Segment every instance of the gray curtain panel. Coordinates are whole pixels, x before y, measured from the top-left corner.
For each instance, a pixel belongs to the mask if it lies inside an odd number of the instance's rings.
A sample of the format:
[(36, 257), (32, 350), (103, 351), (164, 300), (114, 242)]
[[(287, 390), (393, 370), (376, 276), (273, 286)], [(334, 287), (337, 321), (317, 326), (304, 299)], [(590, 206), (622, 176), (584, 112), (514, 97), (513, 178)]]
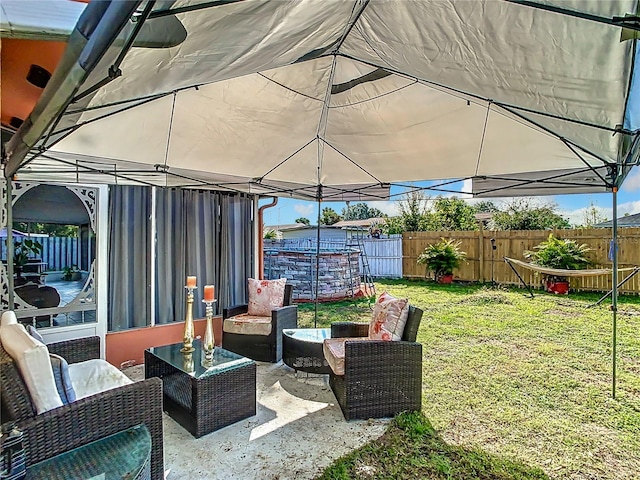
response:
[(187, 269), (184, 261), (186, 249), (184, 220), (186, 213), (183, 207), (183, 194), (181, 189), (160, 189), (156, 189), (156, 227), (157, 231), (156, 242), (156, 292), (161, 293), (156, 295), (156, 323), (162, 324), (182, 320), (184, 313), (186, 273)]
[[(185, 286), (187, 275), (196, 275), (198, 288), (194, 296), (194, 318), (202, 318), (205, 314), (202, 298), (204, 284), (215, 284), (217, 303), (214, 310), (217, 314), (226, 306), (247, 302), (246, 282), (252, 271), (253, 234), (252, 201), (249, 196), (178, 188), (157, 188), (156, 193), (156, 248), (155, 297), (156, 323), (161, 324), (184, 320), (186, 296)], [(147, 187), (118, 186), (113, 188), (110, 199), (111, 228), (110, 271), (110, 330), (119, 330), (148, 325), (150, 321), (150, 304), (152, 297), (149, 290), (151, 257), (150, 245), (151, 189)]]
[[(202, 318), (205, 314), (205, 307), (202, 302), (204, 285), (214, 285), (218, 291), (215, 298), (219, 298), (220, 280), (218, 276), (221, 240), (220, 235), (220, 193), (208, 191), (188, 190), (186, 188), (183, 192), (183, 205), (186, 212), (184, 230), (185, 254), (183, 262), (186, 267), (185, 275), (182, 279), (182, 286), (186, 280), (186, 275), (193, 275), (197, 277), (198, 287), (196, 291), (193, 312), (195, 318)], [(218, 311), (220, 307), (219, 300), (214, 306), (214, 313)]]
[(252, 268), (255, 260), (253, 256), (254, 249), (253, 240), (253, 203), (251, 199), (243, 195), (232, 196), (228, 195), (222, 195), (222, 215), (222, 237), (220, 269), (220, 287), (219, 302), (226, 306), (238, 305), (247, 303), (247, 278), (252, 277)]
[(156, 276), (157, 293), (156, 298), (156, 323), (167, 323), (184, 320), (186, 296), (184, 286), (188, 275), (196, 275), (198, 288), (195, 292), (194, 318), (203, 318), (205, 313), (202, 298), (204, 285), (211, 284), (215, 285), (217, 301), (214, 312), (219, 313), (227, 306), (246, 302), (246, 281), (252, 270), (252, 236), (253, 226), (251, 198), (247, 196), (189, 189), (158, 189), (156, 196), (157, 243)]
[(150, 271), (148, 259), (150, 258), (149, 222), (151, 211), (151, 189), (147, 187), (129, 186), (111, 186), (109, 198), (109, 287), (108, 330), (115, 331), (146, 326), (150, 320)]

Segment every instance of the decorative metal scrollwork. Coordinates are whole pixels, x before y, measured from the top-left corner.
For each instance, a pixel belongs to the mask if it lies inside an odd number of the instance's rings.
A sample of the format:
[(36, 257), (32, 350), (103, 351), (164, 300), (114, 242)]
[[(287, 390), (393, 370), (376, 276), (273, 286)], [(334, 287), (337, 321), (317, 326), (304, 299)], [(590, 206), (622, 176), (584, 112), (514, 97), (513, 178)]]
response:
[[(88, 276), (81, 290), (75, 298), (62, 307), (48, 308), (47, 312), (55, 311), (65, 314), (75, 310), (80, 311), (95, 310), (96, 306), (95, 291), (95, 268), (96, 262), (93, 258)], [(98, 190), (94, 188), (78, 186), (59, 186), (62, 188), (66, 188), (75, 194), (82, 203), (86, 210), (89, 218), (92, 231), (96, 233), (97, 198)], [(8, 273), (5, 265), (0, 262), (0, 309), (5, 310), (10, 309), (9, 300), (9, 283)], [(13, 206), (26, 192), (42, 184), (29, 182), (12, 182), (11, 202)], [(27, 303), (16, 293), (14, 297), (14, 303), (13, 307), (19, 318), (24, 317), (26, 313), (35, 318), (34, 313), (39, 311), (36, 307)], [(0, 206), (0, 227), (8, 227), (7, 192), (7, 180), (2, 176), (0, 187), (2, 191), (2, 198)]]
[(80, 199), (88, 213), (90, 219), (91, 229), (96, 232), (95, 220), (96, 214), (96, 200), (97, 190), (92, 188), (84, 187), (67, 186), (66, 188), (76, 194), (76, 196)]

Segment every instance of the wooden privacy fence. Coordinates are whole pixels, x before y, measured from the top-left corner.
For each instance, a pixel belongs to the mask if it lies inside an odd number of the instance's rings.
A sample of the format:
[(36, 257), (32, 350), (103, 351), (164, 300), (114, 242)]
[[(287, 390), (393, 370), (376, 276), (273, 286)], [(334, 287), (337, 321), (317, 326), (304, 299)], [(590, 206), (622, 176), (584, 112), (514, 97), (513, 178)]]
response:
[[(529, 250), (548, 238), (550, 232), (561, 239), (570, 239), (586, 244), (594, 250), (588, 256), (594, 263), (593, 268), (611, 268), (612, 263), (608, 258), (612, 233), (611, 228), (591, 229), (518, 231), (465, 231), (435, 232), (407, 232), (403, 234), (403, 277), (408, 278), (425, 278), (425, 265), (417, 265), (417, 258), (428, 245), (437, 242), (442, 238), (455, 240), (461, 242), (460, 248), (467, 253), (467, 262), (454, 272), (456, 280), (489, 282), (493, 280), (498, 283), (516, 285), (520, 283), (518, 278), (504, 260), (504, 256), (525, 261), (524, 251)], [(618, 259), (620, 268), (640, 266), (640, 228), (620, 228), (618, 232)], [(575, 290), (607, 292), (612, 287), (612, 274), (599, 276), (570, 278), (571, 288)], [(521, 276), (530, 284), (537, 287), (541, 284), (541, 277), (531, 270), (516, 267)], [(624, 293), (640, 294), (640, 275), (636, 275), (619, 290)], [(621, 280), (630, 272), (621, 272), (619, 278)], [(495, 239), (495, 250), (492, 249), (491, 239)]]

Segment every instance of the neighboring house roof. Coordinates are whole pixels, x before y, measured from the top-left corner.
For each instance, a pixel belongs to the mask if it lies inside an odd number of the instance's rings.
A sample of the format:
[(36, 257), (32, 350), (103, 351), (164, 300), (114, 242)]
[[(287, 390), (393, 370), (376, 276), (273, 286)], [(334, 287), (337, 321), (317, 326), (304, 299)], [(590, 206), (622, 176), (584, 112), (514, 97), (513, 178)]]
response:
[[(618, 227), (640, 227), (640, 213), (636, 213), (638, 214), (634, 214), (621, 217), (618, 218)], [(612, 227), (612, 220), (604, 222), (594, 225), (595, 228), (603, 228)]]
[(475, 219), (478, 220), (485, 222), (490, 220), (494, 217), (492, 212), (480, 212), (475, 214)]
[[(312, 230), (316, 230), (317, 227), (314, 225), (307, 225), (300, 223), (295, 223), (297, 224), (277, 225), (265, 226), (263, 230), (265, 231), (277, 231), (282, 232), (289, 231), (306, 230), (304, 229)], [(319, 229), (332, 229), (336, 228), (337, 223), (333, 225), (321, 225)]]
[(374, 218), (355, 220), (345, 220), (337, 222), (331, 226), (341, 228), (349, 228), (353, 227), (368, 228), (376, 224), (380, 224), (385, 222), (385, 219), (381, 217), (372, 217)]
[(295, 224), (276, 225), (264, 226), (264, 231), (288, 231), (302, 229), (308, 226), (302, 223), (293, 223)]

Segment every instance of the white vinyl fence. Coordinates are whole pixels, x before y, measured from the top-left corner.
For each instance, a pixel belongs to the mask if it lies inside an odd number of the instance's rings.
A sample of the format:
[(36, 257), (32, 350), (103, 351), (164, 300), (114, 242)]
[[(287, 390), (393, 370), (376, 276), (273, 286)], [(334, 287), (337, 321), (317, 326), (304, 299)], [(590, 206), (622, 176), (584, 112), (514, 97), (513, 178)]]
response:
[(369, 265), (371, 276), (375, 278), (402, 278), (402, 235), (396, 237), (375, 239), (376, 238), (364, 238), (362, 241), (366, 254)]

